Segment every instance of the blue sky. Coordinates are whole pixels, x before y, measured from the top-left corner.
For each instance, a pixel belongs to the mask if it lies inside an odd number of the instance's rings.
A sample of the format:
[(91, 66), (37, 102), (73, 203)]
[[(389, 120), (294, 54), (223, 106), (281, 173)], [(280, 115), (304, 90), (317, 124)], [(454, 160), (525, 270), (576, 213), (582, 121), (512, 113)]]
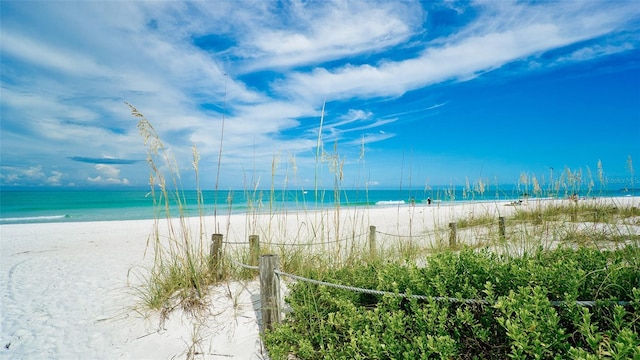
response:
[[(613, 185), (629, 180), (628, 156), (640, 165), (640, 5), (632, 1), (441, 1), (246, 1), (192, 2), (162, 1), (0, 1), (1, 121), (0, 185), (5, 189), (29, 187), (53, 188), (143, 188), (150, 182), (145, 149), (126, 101), (133, 105), (149, 119), (179, 164), (185, 188), (193, 188), (192, 145), (198, 146), (201, 187), (230, 189), (282, 187), (293, 188), (334, 187), (332, 156), (342, 163), (342, 188), (426, 187), (479, 181), (503, 184), (517, 183), (523, 173), (543, 181), (567, 168), (597, 177), (598, 160)], [(323, 162), (316, 161), (318, 138), (326, 155)]]

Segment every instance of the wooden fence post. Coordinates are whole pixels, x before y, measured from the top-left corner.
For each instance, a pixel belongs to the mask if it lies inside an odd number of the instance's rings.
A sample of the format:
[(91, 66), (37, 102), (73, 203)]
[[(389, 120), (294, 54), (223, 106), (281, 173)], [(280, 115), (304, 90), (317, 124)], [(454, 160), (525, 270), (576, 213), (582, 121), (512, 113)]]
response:
[(499, 234), (500, 238), (504, 240), (505, 238), (505, 217), (499, 217)]
[(274, 270), (279, 270), (279, 256), (272, 254), (259, 256), (259, 264), (261, 295), (261, 301), (262, 331), (273, 330), (273, 323), (279, 323), (281, 318), (280, 303), (280, 284), (278, 275), (274, 273)]
[(214, 275), (217, 280), (222, 278), (222, 248), (223, 234), (212, 234), (212, 241), (210, 249), (210, 268)]
[(250, 247), (249, 252), (249, 265), (253, 266), (257, 266), (259, 262), (260, 251), (259, 236), (260, 235), (250, 235), (249, 238), (249, 243)]
[(449, 245), (450, 247), (454, 247), (456, 246), (457, 238), (457, 224), (454, 222), (450, 222), (452, 223), (449, 223), (450, 232)]
[(369, 229), (369, 244), (370, 256), (371, 260), (375, 260), (377, 257), (376, 233), (376, 226), (370, 226)]

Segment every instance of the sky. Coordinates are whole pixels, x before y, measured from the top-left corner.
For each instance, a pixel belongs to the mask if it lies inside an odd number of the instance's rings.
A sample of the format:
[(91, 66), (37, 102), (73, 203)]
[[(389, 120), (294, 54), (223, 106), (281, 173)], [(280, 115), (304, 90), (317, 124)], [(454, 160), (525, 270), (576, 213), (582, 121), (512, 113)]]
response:
[[(608, 184), (626, 186), (640, 174), (640, 3), (632, 1), (358, 1), (80, 1), (1, 1), (0, 6), (0, 108), (1, 129), (0, 186), (4, 189), (128, 189), (149, 187), (148, 149), (129, 104), (135, 107), (153, 126), (173, 162), (156, 161), (168, 179), (174, 163), (184, 188), (255, 189), (367, 188), (372, 189), (419, 188), (470, 183), (513, 184), (535, 176), (542, 184), (567, 172), (598, 180), (599, 163)], [(198, 155), (198, 183), (194, 169), (194, 146)]]

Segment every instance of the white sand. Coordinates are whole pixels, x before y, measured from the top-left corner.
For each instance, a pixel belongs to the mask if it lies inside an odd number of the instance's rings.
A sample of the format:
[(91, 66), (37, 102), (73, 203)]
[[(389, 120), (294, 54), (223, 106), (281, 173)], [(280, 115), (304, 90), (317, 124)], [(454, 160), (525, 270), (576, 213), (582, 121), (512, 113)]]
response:
[[(65, 223), (16, 225), (0, 225), (0, 261), (2, 298), (0, 340), (0, 358), (9, 359), (162, 359), (185, 358), (194, 338), (201, 339), (199, 348), (191, 349), (200, 359), (267, 359), (260, 341), (258, 323), (260, 308), (259, 288), (256, 280), (245, 283), (232, 282), (212, 289), (209, 313), (195, 327), (191, 317), (176, 311), (162, 324), (158, 314), (146, 317), (134, 310), (139, 301), (132, 285), (140, 282), (136, 275), (144, 272), (151, 262), (150, 256), (144, 257), (147, 238), (152, 230), (153, 221), (123, 221), (117, 222)], [(380, 232), (405, 236), (422, 234), (460, 218), (476, 215), (507, 216), (518, 208), (503, 202), (448, 206), (404, 205), (385, 208), (357, 209), (340, 208), (340, 229), (334, 228), (336, 211), (303, 212), (262, 216), (235, 215), (217, 218), (216, 222), (226, 241), (245, 241), (250, 234), (259, 233), (262, 242), (309, 242), (315, 233), (315, 241), (328, 242), (347, 236), (365, 238), (371, 224)], [(606, 200), (622, 206), (639, 206), (639, 198), (619, 198)], [(208, 238), (216, 227), (212, 218), (206, 220)], [(229, 244), (227, 251), (235, 249)]]

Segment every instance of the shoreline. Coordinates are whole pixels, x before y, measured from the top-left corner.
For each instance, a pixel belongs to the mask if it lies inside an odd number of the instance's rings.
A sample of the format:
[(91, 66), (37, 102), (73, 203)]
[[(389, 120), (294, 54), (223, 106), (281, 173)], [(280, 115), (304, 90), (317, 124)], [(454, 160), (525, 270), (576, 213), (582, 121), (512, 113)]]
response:
[[(0, 211), (0, 225), (50, 223), (140, 220), (147, 220), (157, 218), (164, 218), (164, 209), (155, 208), (151, 202), (143, 196), (140, 190), (135, 195), (129, 192), (112, 194), (105, 201), (99, 198), (65, 197), (66, 192), (36, 192), (44, 197), (40, 198), (31, 193), (25, 198), (19, 196), (3, 196)], [(205, 198), (205, 202), (201, 208), (197, 204), (193, 191), (187, 196), (183, 210), (188, 217), (198, 216), (201, 209), (206, 217), (216, 214), (264, 214), (293, 211), (298, 212), (325, 210), (337, 207), (344, 208), (365, 208), (369, 209), (404, 206), (410, 206), (413, 201), (416, 206), (427, 205), (428, 193), (388, 190), (377, 190), (366, 196), (355, 194), (341, 194), (341, 201), (337, 204), (333, 202), (333, 196), (316, 201), (309, 201), (286, 192), (286, 199), (282, 198), (285, 192), (278, 193), (275, 199), (263, 199), (265, 195), (261, 194), (258, 198), (247, 197), (245, 192), (239, 193), (239, 198), (234, 198), (232, 203), (214, 202)], [(453, 198), (444, 199), (440, 197), (433, 197), (431, 206), (455, 206), (460, 204), (511, 201), (563, 200), (568, 197), (525, 197), (514, 194), (504, 194), (491, 196), (487, 193), (483, 196), (464, 196), (456, 193)], [(581, 199), (599, 199), (629, 197), (635, 196), (612, 193), (581, 196)], [(179, 214), (180, 210), (175, 205), (171, 205), (168, 210), (173, 214)], [(3, 191), (3, 195), (11, 195), (17, 193)], [(46, 194), (57, 194), (50, 197)]]
[[(213, 288), (210, 297), (211, 311), (199, 333), (195, 333), (187, 315), (176, 311), (164, 323), (157, 314), (143, 314), (138, 308), (136, 286), (153, 260), (152, 249), (147, 248), (147, 240), (152, 233), (155, 219), (25, 224), (0, 224), (0, 269), (2, 273), (2, 331), (0, 335), (0, 358), (50, 358), (165, 359), (184, 355), (189, 341), (195, 336), (205, 337), (203, 353), (216, 354), (221, 358), (265, 359), (259, 335), (258, 318), (260, 293), (255, 280), (242, 282), (233, 281)], [(247, 241), (248, 236), (257, 231), (263, 244), (292, 243), (327, 243), (338, 238), (360, 236), (365, 241), (369, 226), (376, 226), (378, 231), (397, 235), (422, 236), (425, 232), (446, 228), (449, 222), (475, 215), (506, 216), (522, 209), (533, 209), (542, 204), (569, 203), (569, 200), (546, 200), (534, 201), (530, 199), (527, 205), (508, 206), (509, 200), (488, 202), (445, 205), (406, 204), (401, 206), (358, 208), (345, 207), (310, 211), (288, 211), (271, 214), (235, 214), (204, 217), (206, 241), (216, 229), (222, 231), (226, 241)], [(597, 198), (598, 202), (617, 206), (640, 206), (640, 197)], [(197, 229), (199, 217), (187, 219), (192, 228)], [(159, 220), (161, 234), (166, 231), (166, 219)], [(238, 247), (229, 247), (226, 251), (235, 251)], [(592, 200), (579, 200), (588, 205)], [(341, 226), (334, 226), (337, 219)]]
[[(218, 211), (218, 217), (237, 216), (265, 216), (283, 213), (291, 213), (329, 211), (337, 207), (341, 209), (370, 210), (416, 207), (452, 207), (464, 205), (512, 203), (518, 201), (525, 203), (537, 203), (550, 202), (571, 203), (575, 201), (568, 197), (523, 197), (525, 198), (502, 199), (482, 199), (460, 200), (435, 200), (430, 204), (426, 204), (426, 198), (413, 204), (408, 200), (388, 200), (365, 204), (356, 203), (352, 204), (337, 204), (328, 203), (323, 206), (311, 207), (300, 206), (282, 207), (275, 207), (271, 210), (267, 209), (252, 210), (240, 209), (228, 211)], [(163, 220), (167, 217), (151, 217), (124, 219), (119, 219), (67, 221), (15, 222), (24, 219), (35, 220), (39, 218), (48, 219), (72, 218), (66, 215), (41, 216), (12, 218), (0, 218), (0, 226), (17, 225), (50, 224), (73, 223), (100, 222), (143, 221)], [(640, 200), (640, 196), (626, 195), (624, 196), (601, 196), (579, 197), (577, 203), (592, 202), (603, 202), (634, 203)], [(200, 218), (199, 214), (188, 214), (184, 218)], [(213, 214), (209, 213), (201, 216), (205, 218), (214, 218)], [(205, 210), (213, 205), (204, 205)], [(177, 220), (181, 216), (170, 217)]]

